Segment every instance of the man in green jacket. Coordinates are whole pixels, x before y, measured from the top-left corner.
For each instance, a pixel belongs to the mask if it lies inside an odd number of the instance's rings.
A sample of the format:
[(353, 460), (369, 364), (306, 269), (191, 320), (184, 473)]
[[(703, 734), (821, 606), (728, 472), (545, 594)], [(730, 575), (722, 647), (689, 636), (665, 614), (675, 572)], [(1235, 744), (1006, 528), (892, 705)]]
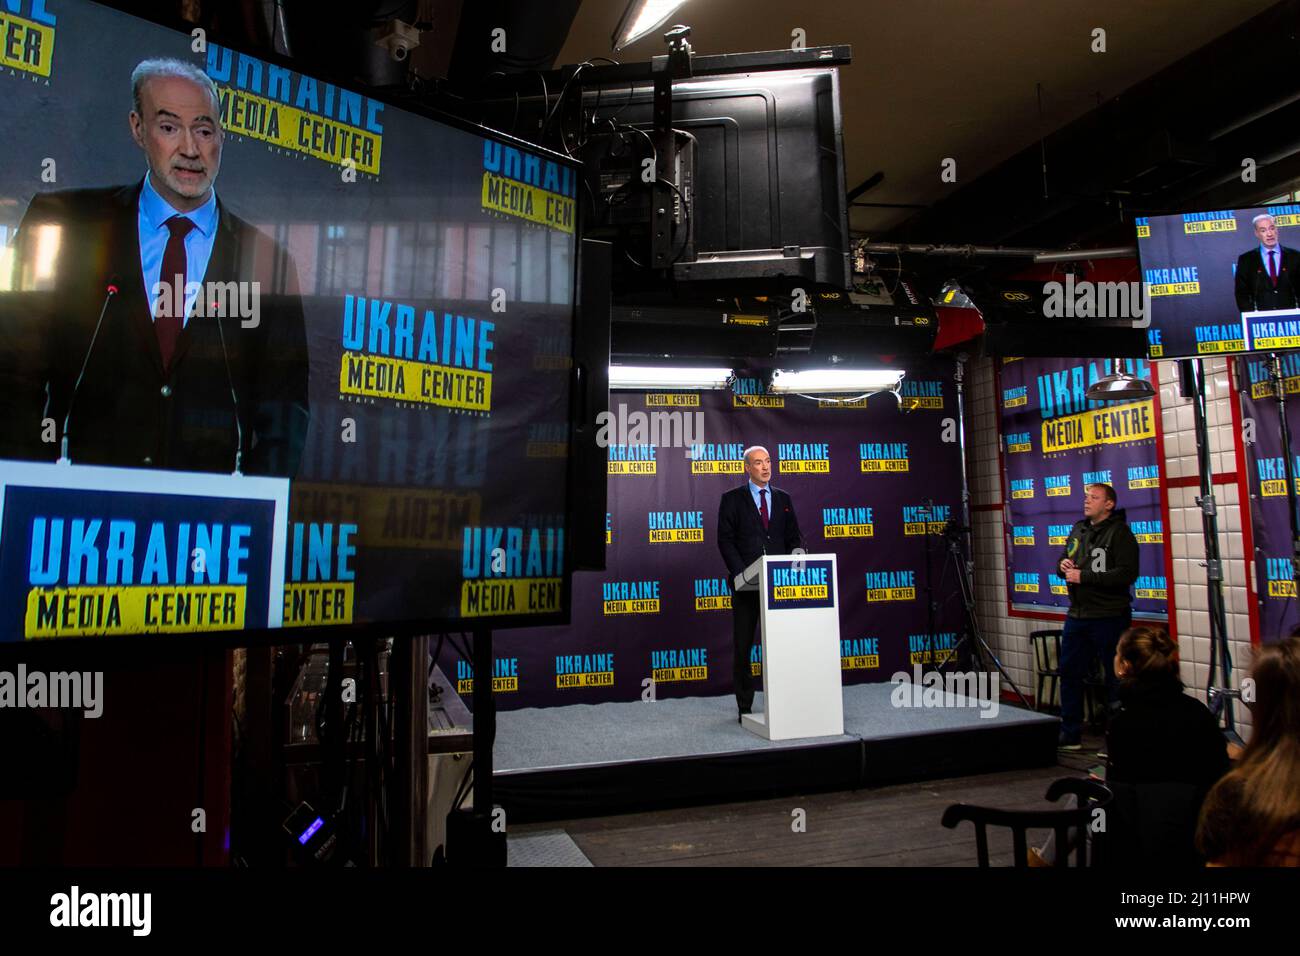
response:
[(1101, 657), (1109, 700), (1113, 705), (1117, 698), (1117, 684), (1112, 666), (1119, 637), (1131, 624), (1131, 587), (1139, 573), (1139, 546), (1122, 513), (1116, 511), (1117, 496), (1111, 484), (1099, 483), (1085, 486), (1084, 519), (1074, 525), (1058, 563), (1058, 570), (1067, 583), (1071, 606), (1064, 624), (1060, 666), (1062, 723), (1059, 742), (1061, 750), (1081, 750), (1083, 683), (1094, 656)]

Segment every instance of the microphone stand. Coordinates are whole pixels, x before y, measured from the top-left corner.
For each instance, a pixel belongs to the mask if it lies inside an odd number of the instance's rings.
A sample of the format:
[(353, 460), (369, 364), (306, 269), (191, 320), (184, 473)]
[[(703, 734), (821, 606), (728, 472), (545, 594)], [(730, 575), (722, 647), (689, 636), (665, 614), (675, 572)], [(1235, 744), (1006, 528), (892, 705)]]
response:
[(232, 398), (237, 436), (237, 446), (235, 454), (234, 468), (232, 475), (237, 477), (241, 476), (243, 433), (237, 395), (232, 376), (220, 313), (217, 303), (213, 303), (212, 307), (218, 328), (220, 342), (226, 375)]
[(69, 448), (69, 426), (76, 399), (87, 369), (87, 367), (110, 302), (118, 293), (118, 287), (111, 282), (106, 287), (106, 294), (80, 370), (72, 391), (63, 423), (61, 442), (61, 453), (57, 465), (70, 465)]

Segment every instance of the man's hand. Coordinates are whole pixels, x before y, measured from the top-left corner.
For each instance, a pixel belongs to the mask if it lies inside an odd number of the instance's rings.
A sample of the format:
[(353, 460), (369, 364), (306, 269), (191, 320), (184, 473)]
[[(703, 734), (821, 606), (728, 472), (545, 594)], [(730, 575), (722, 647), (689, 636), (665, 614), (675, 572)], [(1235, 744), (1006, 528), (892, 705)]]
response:
[(1062, 576), (1064, 577), (1068, 571), (1075, 568), (1073, 561), (1069, 558), (1065, 558), (1060, 562), (1059, 569)]
[(1067, 582), (1073, 584), (1080, 584), (1081, 574), (1080, 569), (1071, 566), (1063, 575)]

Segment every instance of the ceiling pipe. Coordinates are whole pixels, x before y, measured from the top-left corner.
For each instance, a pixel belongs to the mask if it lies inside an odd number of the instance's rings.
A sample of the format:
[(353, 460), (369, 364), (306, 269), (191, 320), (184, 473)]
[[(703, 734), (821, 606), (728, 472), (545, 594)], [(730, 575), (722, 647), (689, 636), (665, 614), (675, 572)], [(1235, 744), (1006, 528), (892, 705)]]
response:
[(1083, 259), (1093, 260), (1099, 259), (1133, 258), (1137, 257), (1137, 250), (1135, 246), (1121, 246), (1061, 251), (1047, 251), (1041, 252), (1034, 256), (1035, 263), (1049, 263), (1077, 261)]
[(1136, 257), (1137, 251), (1135, 246), (1104, 247), (1091, 249), (1051, 250), (1017, 247), (868, 242), (859, 247), (868, 253), (886, 255), (912, 254), (938, 256), (1025, 258), (1033, 259), (1037, 263), (1048, 263)]

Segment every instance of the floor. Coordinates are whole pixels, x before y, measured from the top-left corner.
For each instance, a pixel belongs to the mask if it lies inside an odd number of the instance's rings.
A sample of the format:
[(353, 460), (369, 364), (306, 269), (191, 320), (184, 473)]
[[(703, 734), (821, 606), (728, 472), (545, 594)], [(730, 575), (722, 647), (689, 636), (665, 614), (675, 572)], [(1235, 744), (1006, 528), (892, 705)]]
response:
[[(974, 833), (969, 823), (948, 831), (939, 824), (945, 807), (962, 802), (1018, 809), (1049, 808), (1043, 798), (1049, 782), (1061, 776), (1081, 776), (1105, 761), (1097, 756), (1104, 738), (1085, 735), (1083, 752), (1058, 755), (1058, 766), (890, 786), (876, 789), (834, 792), (535, 824), (510, 828), (511, 840), (518, 848), (511, 865), (676, 866), (974, 866)], [(999, 867), (1011, 864), (1012, 848), (1009, 832), (990, 830), (990, 863)], [(552, 852), (531, 855), (525, 851), (534, 845)], [(1047, 836), (1031, 832), (1034, 844)]]

